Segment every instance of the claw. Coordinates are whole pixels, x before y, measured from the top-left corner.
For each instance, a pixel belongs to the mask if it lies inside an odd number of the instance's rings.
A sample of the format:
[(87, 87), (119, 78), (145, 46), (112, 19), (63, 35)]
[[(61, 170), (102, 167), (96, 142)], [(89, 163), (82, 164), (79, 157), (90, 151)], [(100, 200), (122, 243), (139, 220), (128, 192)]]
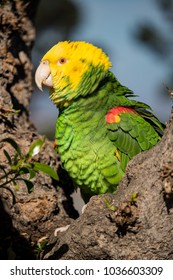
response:
[(69, 227), (71, 225), (67, 225), (63, 227), (56, 228), (54, 232), (54, 236), (57, 236), (58, 232), (62, 232), (66, 231)]

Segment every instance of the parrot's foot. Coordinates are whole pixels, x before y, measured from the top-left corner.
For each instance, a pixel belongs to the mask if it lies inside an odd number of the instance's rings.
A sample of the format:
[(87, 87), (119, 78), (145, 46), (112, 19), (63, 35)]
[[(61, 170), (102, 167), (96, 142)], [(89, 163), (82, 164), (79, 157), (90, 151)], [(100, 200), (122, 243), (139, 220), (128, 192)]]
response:
[[(56, 228), (54, 231), (54, 236), (57, 236), (59, 232), (63, 232), (67, 230), (68, 229), (70, 225), (65, 225), (67, 226)], [(81, 213), (83, 214), (85, 211), (87, 207), (87, 204), (85, 204), (82, 208)]]
[(71, 225), (67, 225), (67, 226), (56, 228), (54, 232), (54, 236), (57, 236), (58, 232), (62, 232), (66, 231), (69, 227)]
[(87, 204), (85, 204), (82, 208), (81, 213), (83, 214), (85, 211), (87, 207)]

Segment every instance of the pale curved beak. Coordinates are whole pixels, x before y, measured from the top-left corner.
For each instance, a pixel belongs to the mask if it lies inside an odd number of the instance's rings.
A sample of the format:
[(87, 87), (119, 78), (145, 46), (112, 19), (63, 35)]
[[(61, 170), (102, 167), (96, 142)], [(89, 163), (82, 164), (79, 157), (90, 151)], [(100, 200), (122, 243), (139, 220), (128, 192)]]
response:
[(36, 71), (35, 76), (35, 81), (38, 87), (41, 91), (43, 91), (42, 89), (42, 85), (48, 86), (49, 87), (53, 87), (53, 85), (49, 63), (46, 59), (45, 61), (41, 61), (41, 62)]

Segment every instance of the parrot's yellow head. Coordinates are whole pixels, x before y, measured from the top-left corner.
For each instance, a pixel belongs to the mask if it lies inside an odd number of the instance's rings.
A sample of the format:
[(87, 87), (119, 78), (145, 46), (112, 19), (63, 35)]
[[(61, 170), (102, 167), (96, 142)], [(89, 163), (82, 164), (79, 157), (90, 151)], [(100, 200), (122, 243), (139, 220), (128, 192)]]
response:
[(99, 48), (93, 45), (86, 42), (80, 41), (75, 42), (63, 41), (65, 42), (60, 42), (51, 48), (43, 57), (39, 66), (36, 71), (35, 78), (37, 86), (42, 90), (42, 84), (50, 87), (50, 97), (55, 104), (61, 106), (68, 106), (72, 99), (76, 98), (80, 95), (84, 95), (92, 93), (97, 87), (100, 81), (105, 77), (108, 70), (111, 66), (111, 63), (107, 55)]

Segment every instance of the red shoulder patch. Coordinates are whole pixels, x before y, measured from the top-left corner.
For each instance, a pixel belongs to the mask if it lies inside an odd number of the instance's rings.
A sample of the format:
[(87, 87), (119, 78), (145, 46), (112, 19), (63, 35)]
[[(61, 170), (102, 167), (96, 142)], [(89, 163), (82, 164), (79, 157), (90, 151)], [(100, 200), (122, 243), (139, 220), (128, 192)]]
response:
[(116, 123), (120, 122), (120, 114), (123, 113), (130, 113), (134, 114), (136, 113), (135, 110), (132, 109), (127, 107), (117, 106), (114, 108), (110, 109), (110, 110), (106, 115), (106, 123)]

